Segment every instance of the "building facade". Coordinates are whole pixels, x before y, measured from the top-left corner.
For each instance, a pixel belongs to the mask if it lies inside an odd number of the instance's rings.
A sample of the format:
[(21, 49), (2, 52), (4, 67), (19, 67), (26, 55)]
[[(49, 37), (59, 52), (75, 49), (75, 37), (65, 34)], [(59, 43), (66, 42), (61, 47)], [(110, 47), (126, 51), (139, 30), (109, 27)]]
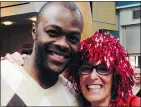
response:
[(114, 0), (113, 2), (108, 1), (110, 2), (98, 2), (94, 1), (93, 3), (92, 1), (92, 17), (93, 21), (92, 19), (93, 27), (93, 32), (94, 32), (100, 29), (115, 30), (116, 30), (116, 11), (115, 4)]
[(120, 41), (122, 45), (126, 48), (129, 53), (131, 62), (135, 65), (137, 66), (141, 64), (141, 60), (140, 39), (140, 34), (141, 20), (140, 22), (141, 18), (141, 10), (140, 6), (141, 6), (140, 2), (116, 2), (116, 10), (117, 24), (116, 29), (119, 30), (120, 37)]

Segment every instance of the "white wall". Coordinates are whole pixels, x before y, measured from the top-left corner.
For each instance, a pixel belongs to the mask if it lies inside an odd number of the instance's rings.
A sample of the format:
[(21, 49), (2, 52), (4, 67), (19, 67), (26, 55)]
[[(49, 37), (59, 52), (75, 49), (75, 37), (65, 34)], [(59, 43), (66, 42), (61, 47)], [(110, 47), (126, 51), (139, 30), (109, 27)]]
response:
[(121, 9), (119, 14), (120, 18), (120, 24), (121, 26), (125, 25), (136, 24), (140, 23), (140, 19), (133, 19), (133, 10), (135, 10), (140, 9), (139, 5), (138, 7), (127, 8), (125, 9)]
[(125, 46), (127, 49), (129, 53), (140, 53), (140, 25), (136, 25), (134, 26), (127, 26), (125, 32), (126, 32), (125, 35), (125, 41), (124, 39), (125, 43)]
[[(119, 30), (120, 38), (120, 42), (125, 48), (129, 50), (129, 53), (140, 53), (140, 22), (141, 24), (140, 19), (141, 18), (137, 19), (133, 19), (133, 10), (137, 10), (141, 8), (139, 6), (137, 7), (132, 7), (128, 8), (120, 9), (119, 14), (117, 14), (117, 17), (119, 17)], [(117, 21), (117, 25), (118, 27), (118, 23)]]

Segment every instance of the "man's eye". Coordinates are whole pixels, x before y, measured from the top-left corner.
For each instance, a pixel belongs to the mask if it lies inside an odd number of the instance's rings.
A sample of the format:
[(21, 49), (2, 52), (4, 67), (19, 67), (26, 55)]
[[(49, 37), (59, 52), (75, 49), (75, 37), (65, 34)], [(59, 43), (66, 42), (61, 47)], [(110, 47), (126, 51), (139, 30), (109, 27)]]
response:
[(52, 37), (56, 37), (60, 34), (56, 31), (54, 30), (53, 30), (46, 31), (47, 34)]
[(77, 37), (73, 36), (71, 36), (68, 38), (71, 43), (76, 44), (80, 41)]

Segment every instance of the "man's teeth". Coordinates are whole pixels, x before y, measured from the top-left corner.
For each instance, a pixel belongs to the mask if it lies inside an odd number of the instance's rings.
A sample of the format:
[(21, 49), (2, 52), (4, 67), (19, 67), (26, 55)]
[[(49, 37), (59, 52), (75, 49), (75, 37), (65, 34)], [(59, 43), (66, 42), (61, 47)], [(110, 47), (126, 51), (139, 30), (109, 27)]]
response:
[(101, 89), (103, 87), (100, 85), (88, 85), (88, 89)]
[(53, 53), (53, 56), (57, 58), (64, 58), (64, 56), (56, 54), (57, 53)]

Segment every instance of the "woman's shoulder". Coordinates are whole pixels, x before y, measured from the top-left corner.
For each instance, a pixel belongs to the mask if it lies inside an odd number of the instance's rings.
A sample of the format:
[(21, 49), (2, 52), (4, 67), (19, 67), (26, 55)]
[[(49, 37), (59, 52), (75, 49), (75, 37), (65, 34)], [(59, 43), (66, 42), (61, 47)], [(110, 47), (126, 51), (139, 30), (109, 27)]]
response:
[(140, 107), (141, 105), (141, 98), (137, 96), (130, 96), (128, 97), (129, 107)]

